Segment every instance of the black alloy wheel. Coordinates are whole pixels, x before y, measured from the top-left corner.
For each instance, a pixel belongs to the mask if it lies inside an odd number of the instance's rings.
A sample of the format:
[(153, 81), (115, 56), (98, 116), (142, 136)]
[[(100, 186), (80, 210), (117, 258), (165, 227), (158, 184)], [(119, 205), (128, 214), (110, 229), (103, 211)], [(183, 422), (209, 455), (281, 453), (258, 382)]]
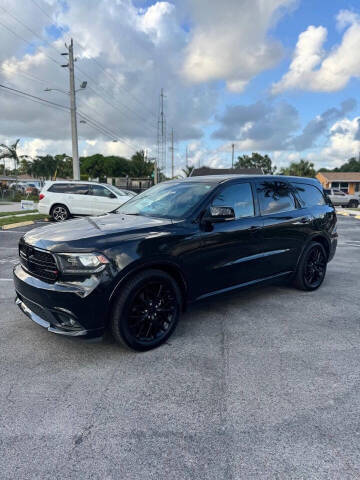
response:
[(327, 255), (323, 245), (317, 242), (311, 242), (309, 246), (305, 250), (299, 263), (297, 272), (295, 278), (295, 285), (302, 290), (312, 291), (320, 287), (325, 277), (327, 266)]
[(158, 270), (147, 270), (137, 275), (122, 289), (119, 297), (115, 304), (112, 315), (112, 329), (115, 339), (127, 347), (137, 351), (145, 351), (158, 347), (168, 339), (175, 329), (178, 322), (180, 310), (180, 291), (174, 279), (166, 273)]
[(54, 221), (59, 222), (67, 220), (70, 216), (69, 210), (68, 210), (66, 206), (59, 204), (52, 206), (51, 213), (51, 217), (52, 217)]

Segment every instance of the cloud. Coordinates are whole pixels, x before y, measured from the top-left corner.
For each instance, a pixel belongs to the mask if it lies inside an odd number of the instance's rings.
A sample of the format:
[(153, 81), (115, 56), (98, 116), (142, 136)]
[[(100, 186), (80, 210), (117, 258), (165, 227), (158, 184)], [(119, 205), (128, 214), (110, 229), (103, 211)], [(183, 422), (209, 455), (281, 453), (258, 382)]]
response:
[[(341, 103), (340, 107), (332, 107), (310, 120), (298, 134), (300, 123), (298, 111), (293, 106), (286, 102), (270, 101), (266, 102), (260, 101), (247, 105), (228, 106), (224, 114), (216, 117), (220, 127), (212, 133), (212, 138), (220, 140), (236, 141), (237, 148), (248, 151), (254, 150), (287, 151), (294, 150), (298, 152), (314, 147), (320, 137), (327, 134), (331, 125), (338, 120), (342, 119), (357, 106), (356, 99), (350, 98)], [(335, 128), (340, 129), (341, 125), (337, 123)], [(360, 128), (357, 134), (360, 139)], [(329, 134), (334, 134), (333, 128)]]
[[(169, 2), (159, 2), (147, 7), (138, 7), (130, 0), (111, 2), (104, 0), (73, 1), (69, 2), (53, 1), (38, 0), (39, 5), (51, 16), (52, 21), (30, 2), (12, 2), (8, 0), (4, 7), (43, 37), (43, 42), (8, 16), (1, 17), (15, 31), (29, 41), (29, 45), (0, 26), (0, 75), (4, 84), (63, 105), (68, 106), (68, 95), (56, 91), (44, 92), (45, 87), (57, 88), (67, 91), (69, 82), (68, 71), (56, 63), (64, 63), (64, 57), (59, 56), (64, 49), (64, 44), (73, 36), (75, 53), (78, 59), (76, 63), (76, 83), (87, 80), (87, 89), (77, 94), (78, 110), (110, 129), (109, 137), (88, 123), (78, 125), (80, 144), (90, 151), (86, 141), (98, 141), (97, 146), (120, 152), (120, 140), (132, 145), (132, 151), (138, 148), (150, 148), (156, 154), (157, 127), (160, 87), (165, 88), (165, 109), (168, 128), (175, 127), (177, 141), (196, 139), (203, 137), (203, 128), (215, 110), (219, 91), (212, 85), (185, 85), (180, 73), (183, 59), (182, 53), (187, 43), (188, 33), (182, 26), (183, 17), (178, 7)], [(36, 103), (4, 91), (0, 88), (0, 141), (15, 138), (36, 139), (46, 141), (49, 149), (70, 138), (69, 113)], [(117, 145), (111, 142), (112, 138), (119, 138)]]
[(307, 158), (315, 163), (317, 167), (325, 167), (332, 168), (341, 166), (344, 163), (351, 157), (357, 157), (360, 150), (360, 140), (358, 136), (360, 117), (351, 118), (344, 118), (334, 123), (330, 128), (329, 143), (325, 147), (318, 151), (310, 152), (306, 158)]
[(327, 29), (321, 26), (310, 26), (300, 34), (288, 72), (283, 76), (281, 80), (272, 86), (272, 93), (276, 94), (291, 89), (297, 89), (321, 92), (331, 92), (343, 89), (352, 77), (360, 77), (360, 16), (346, 10), (340, 12), (337, 17), (337, 25), (339, 29), (346, 28), (340, 44), (334, 47), (328, 52), (324, 50), (323, 46), (327, 36)]
[(298, 112), (293, 106), (286, 102), (265, 102), (259, 101), (253, 104), (247, 105), (228, 106), (223, 116), (216, 119), (220, 122), (220, 128), (215, 131), (212, 135), (214, 139), (229, 140), (237, 140), (237, 148), (243, 150), (283, 150), (289, 148), (288, 141), (290, 137), (299, 127), (299, 123)]
[(273, 67), (281, 59), (283, 50), (280, 43), (270, 38), (267, 33), (270, 27), (285, 9), (294, 6), (296, 2), (292, 0), (229, 0), (225, 3), (212, 0), (187, 0), (194, 22), (194, 28), (186, 51), (186, 55), (183, 67), (183, 74), (188, 81), (196, 83), (206, 82), (214, 80), (225, 80), (230, 91), (241, 92), (252, 77), (265, 70)]
[(330, 108), (310, 121), (308, 123), (304, 128), (301, 134), (293, 138), (291, 141), (296, 150), (304, 150), (313, 147), (316, 141), (321, 135), (325, 133), (330, 123), (342, 118), (356, 107), (357, 103), (355, 99), (349, 99), (342, 102), (341, 108)]

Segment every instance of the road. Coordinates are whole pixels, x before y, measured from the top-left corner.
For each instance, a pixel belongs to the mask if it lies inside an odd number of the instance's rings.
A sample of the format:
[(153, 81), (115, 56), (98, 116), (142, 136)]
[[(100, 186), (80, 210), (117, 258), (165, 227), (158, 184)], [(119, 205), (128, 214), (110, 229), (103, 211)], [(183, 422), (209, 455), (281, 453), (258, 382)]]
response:
[(109, 336), (100, 341), (69, 339), (51, 334), (31, 322), (13, 304), (14, 293), (10, 275), (17, 256), (16, 244), (20, 235), (17, 231), (0, 232), (0, 406), (0, 479), (146, 479), (165, 480), (311, 479), (359, 479), (360, 473), (360, 221), (353, 218), (339, 217), (339, 247), (335, 258), (329, 265), (326, 279), (321, 289), (312, 293), (301, 292), (285, 285), (273, 286), (245, 291), (199, 304), (188, 311), (168, 344), (154, 351), (143, 354), (130, 353), (118, 347)]

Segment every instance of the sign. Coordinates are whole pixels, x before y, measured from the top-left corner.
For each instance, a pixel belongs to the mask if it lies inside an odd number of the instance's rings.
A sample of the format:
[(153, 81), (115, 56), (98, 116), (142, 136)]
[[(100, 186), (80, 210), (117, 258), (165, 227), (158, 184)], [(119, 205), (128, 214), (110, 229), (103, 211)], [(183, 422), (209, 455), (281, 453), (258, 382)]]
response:
[(34, 201), (26, 200), (21, 200), (21, 210), (35, 210), (35, 205)]

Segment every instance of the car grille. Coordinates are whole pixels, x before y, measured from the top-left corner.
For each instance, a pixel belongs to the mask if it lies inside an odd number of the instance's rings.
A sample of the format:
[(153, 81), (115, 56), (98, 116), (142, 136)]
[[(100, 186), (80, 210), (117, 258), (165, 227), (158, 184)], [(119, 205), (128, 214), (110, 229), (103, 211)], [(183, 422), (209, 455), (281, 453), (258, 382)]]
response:
[(41, 250), (23, 243), (19, 245), (19, 251), (20, 259), (21, 263), (25, 270), (32, 274), (34, 276), (51, 283), (55, 282), (58, 276), (58, 271), (55, 260), (52, 254), (48, 252)]

